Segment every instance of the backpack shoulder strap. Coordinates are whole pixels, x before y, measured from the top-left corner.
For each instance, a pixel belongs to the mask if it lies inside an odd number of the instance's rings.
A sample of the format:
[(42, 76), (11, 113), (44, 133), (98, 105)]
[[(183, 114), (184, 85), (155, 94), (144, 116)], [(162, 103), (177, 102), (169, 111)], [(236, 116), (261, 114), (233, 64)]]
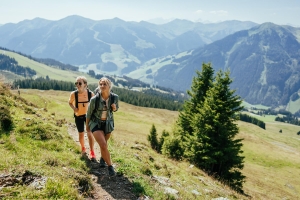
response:
[(92, 93), (88, 88), (88, 101), (90, 102), (91, 97)]
[(96, 94), (95, 107), (92, 114), (92, 116), (94, 112), (98, 110), (100, 98), (99, 93)]
[(110, 106), (114, 103), (114, 99), (115, 97), (113, 93), (110, 93)]
[(78, 90), (76, 90), (75, 93), (75, 107), (78, 108)]

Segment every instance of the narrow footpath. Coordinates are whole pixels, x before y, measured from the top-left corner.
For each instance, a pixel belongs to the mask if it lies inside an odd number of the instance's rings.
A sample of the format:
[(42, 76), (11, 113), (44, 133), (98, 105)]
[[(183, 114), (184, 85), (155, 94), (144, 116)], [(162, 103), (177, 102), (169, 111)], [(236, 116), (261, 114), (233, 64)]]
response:
[[(90, 196), (84, 199), (90, 200), (94, 199), (105, 200), (113, 200), (126, 199), (131, 200), (143, 199), (136, 196), (132, 191), (132, 184), (127, 178), (122, 175), (117, 175), (114, 177), (110, 177), (108, 174), (107, 168), (100, 168), (99, 166), (100, 154), (100, 150), (99, 145), (95, 142), (94, 148), (96, 156), (97, 162), (91, 162), (86, 154), (85, 159), (87, 165), (89, 169), (89, 174), (91, 178), (93, 186), (93, 190)], [(68, 126), (68, 131), (69, 135), (73, 138), (75, 142), (79, 145), (78, 135), (77, 130), (74, 123)], [(85, 133), (85, 146), (88, 154), (90, 152), (87, 136)]]

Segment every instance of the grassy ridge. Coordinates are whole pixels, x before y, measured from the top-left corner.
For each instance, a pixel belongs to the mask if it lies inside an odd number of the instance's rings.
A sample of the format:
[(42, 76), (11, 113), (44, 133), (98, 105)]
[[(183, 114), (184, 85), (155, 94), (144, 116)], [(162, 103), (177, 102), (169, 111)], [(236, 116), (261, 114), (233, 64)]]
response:
[(88, 83), (97, 83), (97, 79), (93, 78), (87, 74), (81, 72), (75, 71), (71, 71), (63, 70), (56, 68), (50, 67), (46, 65), (32, 60), (26, 57), (16, 53), (8, 51), (2, 50), (1, 49), (0, 53), (13, 58), (17, 61), (19, 65), (24, 67), (28, 67), (36, 71), (37, 72), (37, 76), (41, 77), (45, 77), (48, 75), (51, 79), (67, 81), (74, 82), (77, 76), (83, 75), (87, 77), (88, 81)]

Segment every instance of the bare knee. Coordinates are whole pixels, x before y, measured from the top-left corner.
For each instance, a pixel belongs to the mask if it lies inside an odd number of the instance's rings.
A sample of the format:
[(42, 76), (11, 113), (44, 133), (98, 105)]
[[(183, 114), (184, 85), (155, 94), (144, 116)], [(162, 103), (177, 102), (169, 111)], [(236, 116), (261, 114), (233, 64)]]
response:
[(99, 143), (99, 145), (101, 149), (101, 150), (105, 150), (109, 147), (108, 146), (106, 142), (101, 142), (103, 143)]

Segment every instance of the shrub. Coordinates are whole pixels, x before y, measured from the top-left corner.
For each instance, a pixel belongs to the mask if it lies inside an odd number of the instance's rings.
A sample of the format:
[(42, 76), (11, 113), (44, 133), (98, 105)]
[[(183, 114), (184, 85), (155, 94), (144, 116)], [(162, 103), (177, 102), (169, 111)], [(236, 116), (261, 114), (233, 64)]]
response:
[(182, 158), (184, 153), (184, 149), (181, 144), (182, 144), (181, 140), (179, 138), (175, 137), (168, 137), (167, 139), (166, 137), (162, 148), (162, 153), (167, 156), (172, 158), (178, 160)]
[(8, 106), (0, 105), (0, 128), (5, 131), (9, 131), (11, 128), (13, 123), (12, 118), (10, 114), (10, 112), (8, 108), (6, 107)]

